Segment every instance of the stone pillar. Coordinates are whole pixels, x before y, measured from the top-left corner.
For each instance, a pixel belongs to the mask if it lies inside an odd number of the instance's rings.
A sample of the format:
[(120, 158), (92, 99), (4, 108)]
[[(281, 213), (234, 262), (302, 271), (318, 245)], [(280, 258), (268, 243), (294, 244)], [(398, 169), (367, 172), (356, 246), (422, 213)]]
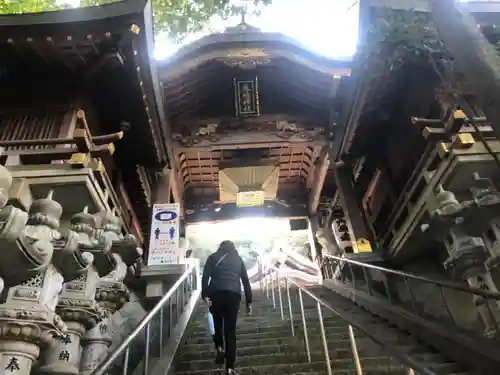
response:
[(134, 236), (130, 235), (122, 236), (122, 220), (109, 212), (101, 212), (95, 216), (100, 222), (100, 240), (106, 244), (107, 248), (114, 260), (116, 265), (113, 271), (100, 279), (97, 286), (96, 299), (103, 310), (105, 310), (105, 319), (86, 333), (83, 342), (82, 358), (80, 366), (80, 374), (85, 375), (90, 374), (106, 356), (108, 353), (108, 349), (111, 344), (111, 338), (109, 334), (111, 316), (123, 306), (129, 299), (129, 293), (123, 282), (129, 268), (138, 262), (142, 259), (142, 249), (138, 247), (138, 243)]
[[(0, 369), (3, 369), (3, 374), (7, 374), (12, 373), (18, 375), (30, 375), (33, 362), (37, 359), (40, 352), (40, 345), (30, 342), (30, 340), (35, 340), (41, 338), (36, 336), (36, 332), (34, 336), (28, 335), (20, 337), (20, 341), (5, 340), (5, 335), (2, 335), (0, 341), (0, 352), (2, 353), (0, 356)], [(13, 336), (14, 325), (7, 328)], [(23, 326), (22, 330), (30, 330), (30, 328)]]
[[(101, 278), (97, 288), (96, 299), (104, 311), (105, 318), (91, 329), (87, 331), (83, 339), (82, 357), (80, 364), (80, 374), (83, 375), (91, 374), (108, 353), (108, 349), (111, 344), (111, 339), (109, 330), (111, 325), (110, 320), (112, 315), (122, 307), (129, 299), (129, 293), (126, 287), (121, 281), (114, 278), (125, 274), (113, 271), (108, 276)], [(119, 269), (126, 270), (126, 266), (123, 262), (116, 267)]]
[(62, 336), (59, 340), (44, 351), (41, 360), (41, 365), (36, 373), (43, 374), (79, 375), (80, 354), (81, 352), (80, 342), (82, 337), (86, 330), (85, 325), (82, 323), (75, 321), (78, 318), (70, 315), (63, 314), (61, 318), (66, 320), (67, 331), (66, 335)]
[(82, 356), (80, 366), (80, 375), (90, 375), (104, 359), (108, 353), (108, 349), (112, 342), (110, 332), (111, 322), (111, 318), (113, 314), (124, 306), (129, 300), (130, 294), (126, 287), (122, 282), (126, 269), (126, 265), (117, 257), (119, 262), (117, 266), (117, 270), (102, 278), (99, 282), (96, 295), (96, 299), (104, 311), (105, 318), (97, 325), (93, 328), (87, 331), (83, 339), (83, 343)]
[[(110, 326), (109, 317), (99, 323), (99, 325), (90, 330), (86, 333), (82, 343), (83, 345), (82, 355), (80, 365), (80, 375), (86, 375), (91, 374), (104, 359), (108, 353), (108, 349), (112, 342), (111, 337), (108, 331)], [(110, 310), (107, 315), (111, 314)]]

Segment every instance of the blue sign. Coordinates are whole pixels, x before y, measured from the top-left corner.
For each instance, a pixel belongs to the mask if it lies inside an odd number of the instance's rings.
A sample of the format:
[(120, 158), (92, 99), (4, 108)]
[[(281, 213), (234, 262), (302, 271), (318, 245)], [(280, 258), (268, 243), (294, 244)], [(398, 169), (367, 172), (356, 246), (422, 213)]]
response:
[(177, 213), (172, 211), (170, 211), (164, 210), (166, 211), (161, 211), (155, 214), (154, 219), (161, 222), (168, 222), (176, 219), (177, 217)]

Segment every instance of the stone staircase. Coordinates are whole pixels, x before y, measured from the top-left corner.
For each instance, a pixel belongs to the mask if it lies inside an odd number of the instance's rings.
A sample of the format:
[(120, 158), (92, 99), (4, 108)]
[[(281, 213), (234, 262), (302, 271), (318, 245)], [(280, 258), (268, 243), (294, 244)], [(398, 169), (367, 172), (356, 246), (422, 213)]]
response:
[[(327, 374), (323, 349), (315, 301), (304, 294), (304, 300), (311, 357), (310, 363), (306, 354), (298, 297), (296, 291), (292, 290), (293, 317), (295, 329), (295, 337), (291, 333), (286, 293), (283, 293), (283, 307), (285, 320), (281, 319), (278, 296), (276, 296), (276, 309), (265, 294), (254, 290), (253, 316), (247, 317), (241, 312), (237, 327), (237, 351), (236, 370), (238, 374)], [(429, 367), (438, 374), (455, 375), (473, 374), (460, 365), (446, 358), (431, 348), (421, 344), (408, 334), (403, 332), (357, 307), (342, 297), (336, 297), (351, 305), (349, 315), (379, 337), (398, 345), (398, 348), (420, 363)], [(214, 363), (214, 350), (211, 338), (208, 333), (205, 307), (200, 303), (177, 354), (175, 363), (169, 374), (174, 375), (191, 374), (206, 375), (223, 373), (223, 366), (219, 366)], [(348, 327), (342, 319), (323, 308), (323, 318), (333, 374), (345, 375), (357, 374), (349, 339)], [(395, 359), (384, 353), (384, 349), (359, 332), (355, 331), (356, 341), (364, 375), (393, 374), (409, 374), (407, 370)]]

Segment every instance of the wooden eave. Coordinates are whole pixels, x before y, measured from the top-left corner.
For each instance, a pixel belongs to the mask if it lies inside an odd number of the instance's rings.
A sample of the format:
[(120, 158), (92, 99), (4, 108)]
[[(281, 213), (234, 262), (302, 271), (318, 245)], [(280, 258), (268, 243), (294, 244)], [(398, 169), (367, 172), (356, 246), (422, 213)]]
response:
[(185, 46), (170, 58), (158, 63), (162, 82), (184, 74), (189, 71), (212, 60), (260, 57), (272, 59), (277, 58), (285, 58), (308, 67), (331, 75), (335, 74), (344, 75), (348, 74), (352, 59), (332, 59), (315, 53), (294, 39), (279, 33), (272, 33), (258, 31), (230, 32), (218, 33), (207, 36)]
[[(82, 92), (89, 91), (96, 104), (101, 120), (108, 131), (115, 131), (122, 121), (129, 121), (132, 126), (120, 145), (128, 152), (117, 149), (117, 154), (124, 162), (160, 166), (167, 164), (166, 135), (166, 124), (156, 71), (153, 61), (153, 38), (151, 6), (146, 0), (127, 0), (101, 6), (31, 14), (0, 16), (0, 48), (1, 64), (9, 75), (3, 77), (3, 84), (22, 82), (22, 76), (27, 80), (40, 79), (50, 81), (55, 85), (57, 81), (74, 82), (76, 89)], [(45, 90), (51, 90), (49, 84)]]
[(184, 75), (168, 81), (164, 81), (164, 90), (166, 101), (166, 108), (172, 128), (182, 125), (190, 120), (199, 120), (205, 118), (229, 118), (235, 115), (234, 102), (234, 79), (241, 79), (245, 77), (258, 78), (260, 106), (260, 114), (266, 114), (287, 113), (307, 116), (315, 120), (319, 124), (327, 125), (335, 94), (334, 88), (335, 80), (334, 76), (316, 71), (285, 59), (277, 59), (249, 70), (237, 68), (226, 65), (223, 61), (212, 60), (192, 70)]
[[(418, 74), (414, 66), (404, 66), (396, 73), (387, 70), (383, 72), (375, 72), (369, 69), (356, 68), (361, 65), (362, 61), (354, 61), (351, 80), (355, 82), (356, 88), (352, 96), (352, 100), (343, 110), (346, 129), (338, 155), (339, 158), (350, 152), (356, 136), (358, 140), (358, 147), (362, 147), (359, 142), (364, 143), (370, 141), (367, 133), (375, 122), (382, 116), (382, 111), (387, 109), (393, 99), (398, 100), (394, 95), (400, 85), (400, 80), (411, 75)], [(492, 25), (500, 24), (500, 3), (474, 2), (461, 4), (468, 8), (477, 20), (479, 25), (491, 43), (499, 42), (499, 36)], [(424, 12), (428, 10), (419, 1), (399, 3), (388, 0), (366, 0), (364, 6), (367, 2), (372, 9), (378, 7), (390, 7), (396, 10), (412, 10)], [(361, 30), (360, 34), (364, 35), (372, 22), (369, 10), (365, 15), (365, 30)], [(369, 129), (362, 129), (365, 125)]]

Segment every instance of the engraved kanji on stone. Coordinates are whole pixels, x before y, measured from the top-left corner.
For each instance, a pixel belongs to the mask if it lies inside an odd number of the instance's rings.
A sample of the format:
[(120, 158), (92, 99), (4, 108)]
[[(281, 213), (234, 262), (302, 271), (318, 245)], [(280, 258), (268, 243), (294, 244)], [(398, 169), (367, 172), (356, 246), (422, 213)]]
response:
[(70, 358), (70, 354), (68, 350), (65, 350), (61, 351), (61, 352), (59, 356), (59, 360), (68, 362)]
[(6, 370), (7, 370), (10, 372), (19, 371), (20, 369), (19, 362), (18, 358), (14, 357), (11, 357), (11, 358), (5, 369)]
[(70, 344), (72, 343), (71, 338), (71, 337), (67, 334), (65, 335), (60, 338), (60, 342), (66, 344)]

